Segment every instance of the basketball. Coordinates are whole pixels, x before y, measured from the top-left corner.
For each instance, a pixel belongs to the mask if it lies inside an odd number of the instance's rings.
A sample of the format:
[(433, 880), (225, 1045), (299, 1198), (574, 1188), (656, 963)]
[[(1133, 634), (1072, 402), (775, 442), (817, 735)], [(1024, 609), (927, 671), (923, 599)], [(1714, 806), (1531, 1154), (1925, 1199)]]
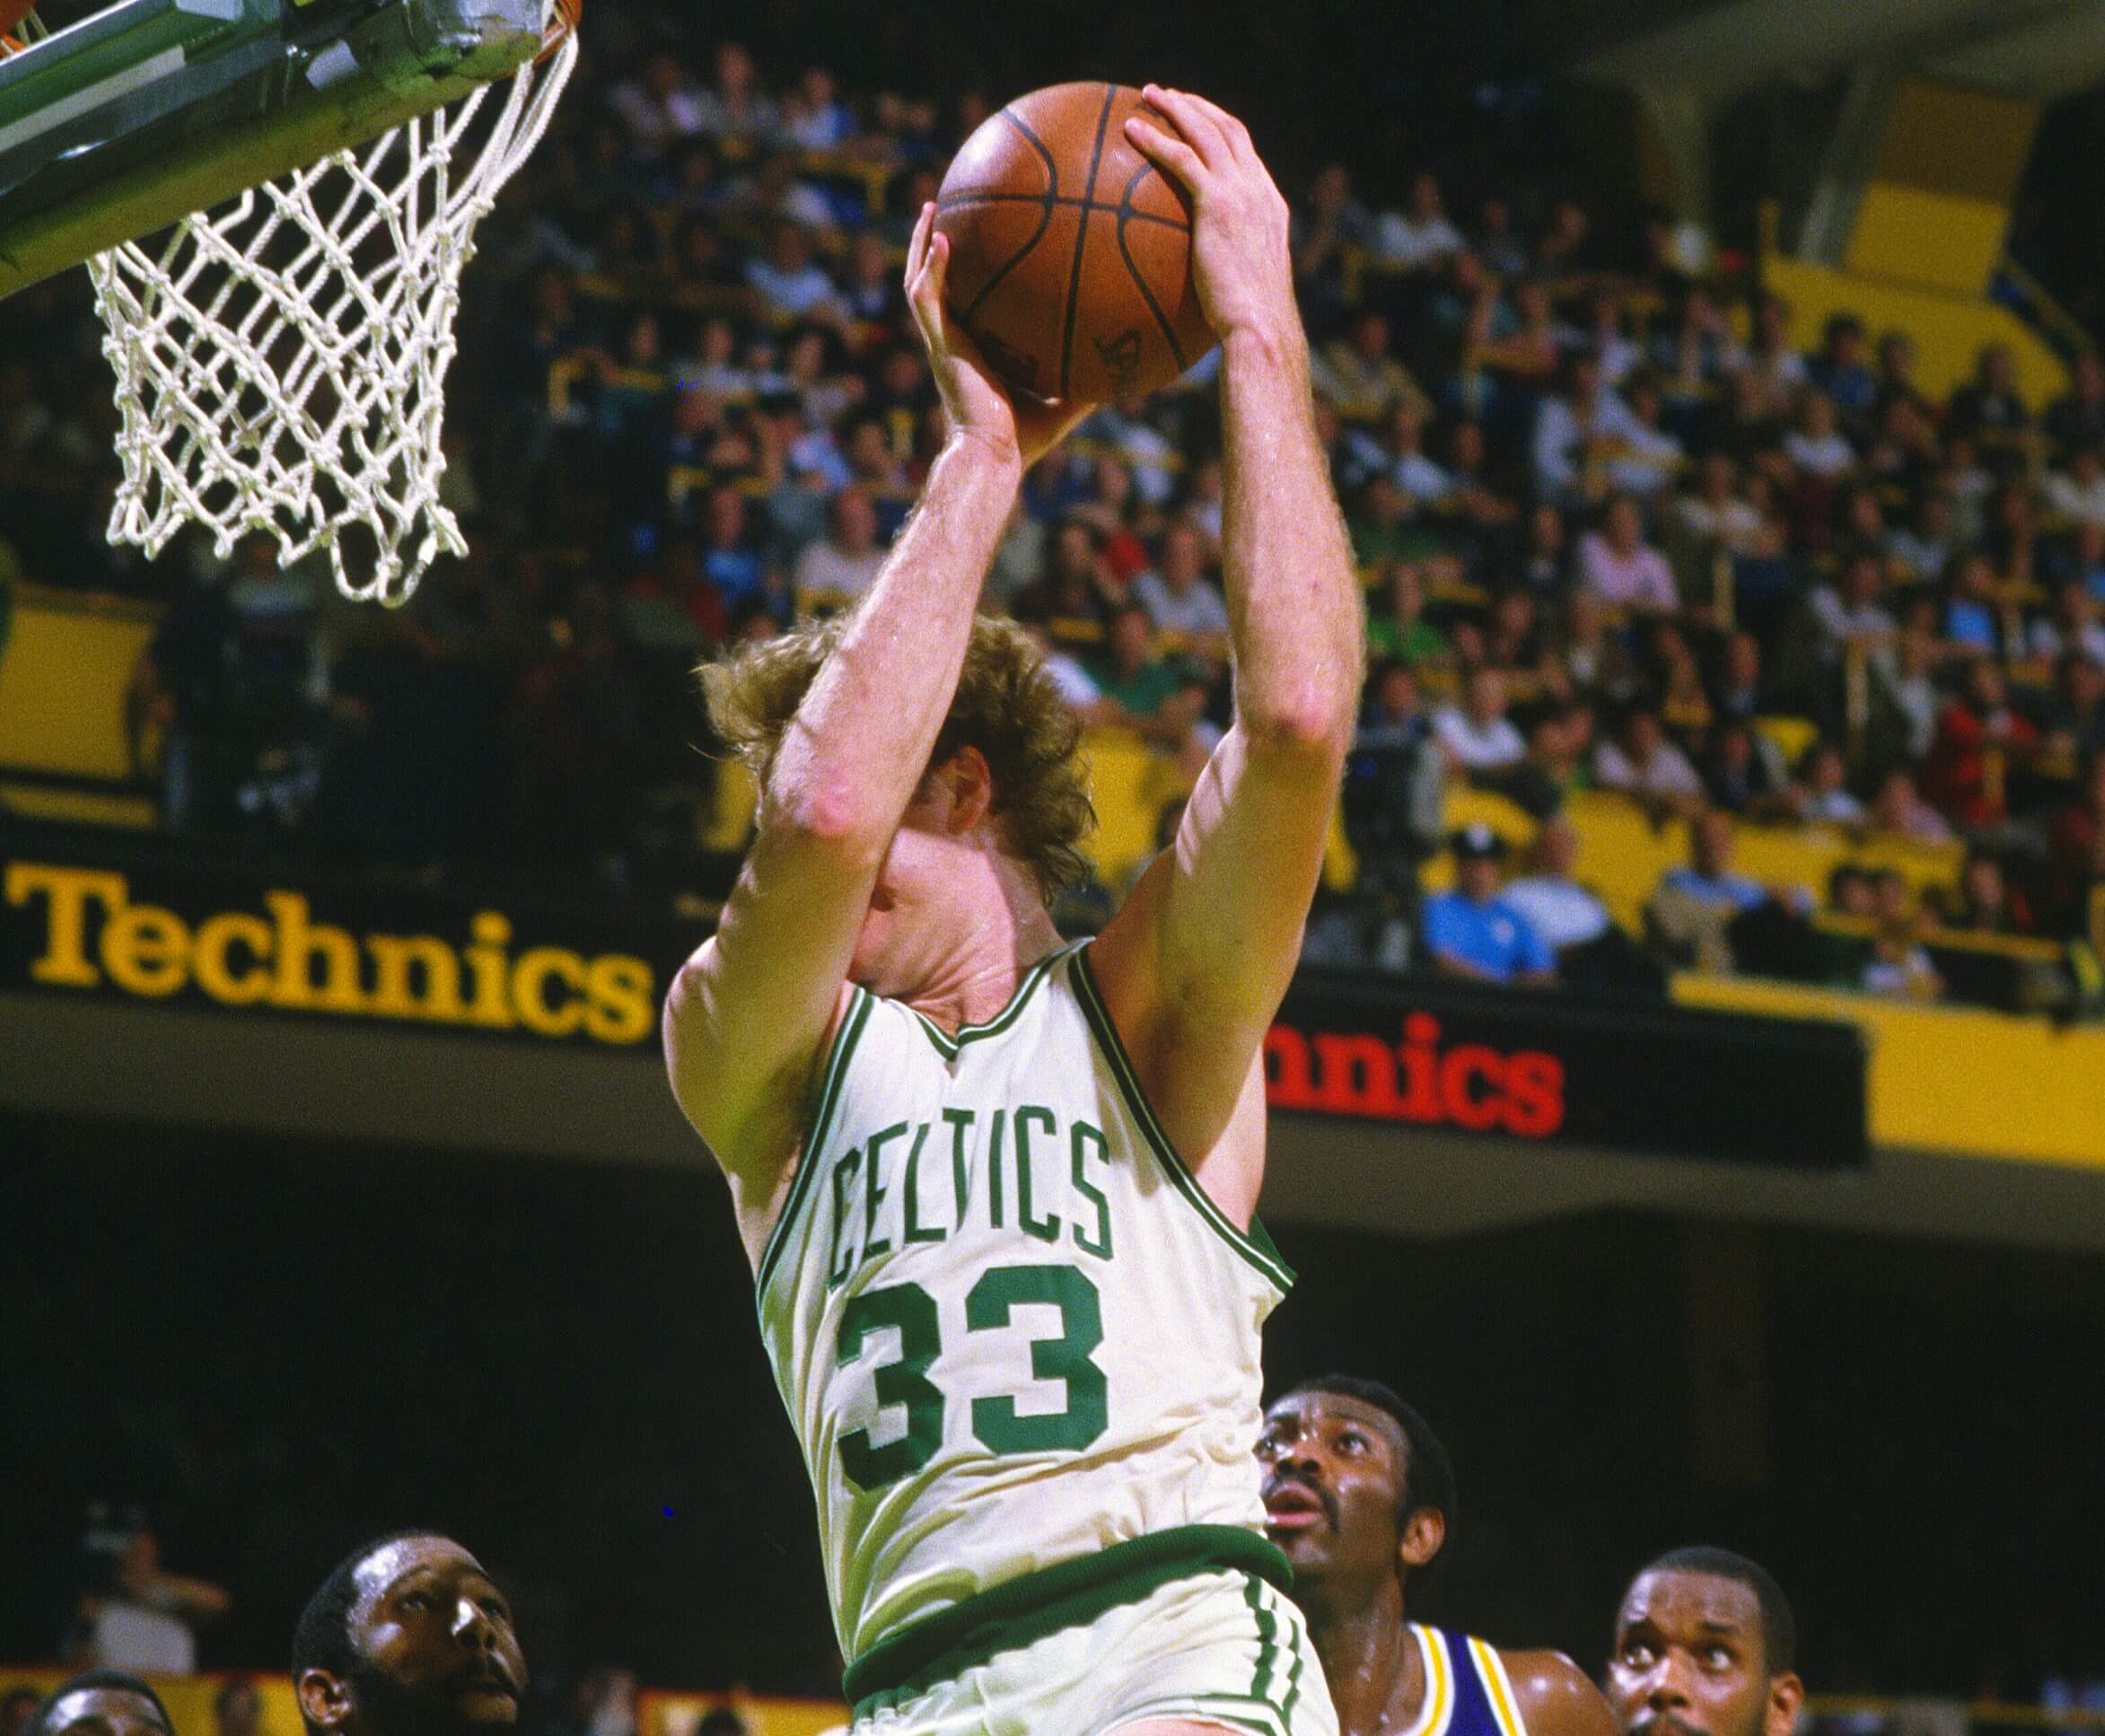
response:
[(1008, 386), (1041, 399), (1100, 403), (1165, 387), (1210, 350), (1215, 340), (1201, 312), (1190, 273), (1190, 206), (1183, 190), (1126, 141), (1122, 123), (1136, 111), (1153, 112), (1134, 87), (1074, 82), (1044, 88), (1018, 98), (982, 124), (961, 146), (940, 188), (936, 224), (952, 245), (947, 293), (952, 311)]

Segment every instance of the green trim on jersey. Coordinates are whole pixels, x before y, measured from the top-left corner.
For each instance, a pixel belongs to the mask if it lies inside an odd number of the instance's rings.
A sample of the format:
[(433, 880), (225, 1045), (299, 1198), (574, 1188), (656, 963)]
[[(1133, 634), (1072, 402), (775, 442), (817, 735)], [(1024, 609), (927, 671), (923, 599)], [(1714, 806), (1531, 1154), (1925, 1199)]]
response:
[(1257, 1532), (1232, 1525), (1188, 1525), (1147, 1535), (1005, 1582), (880, 1639), (848, 1667), (842, 1680), (855, 1721), (917, 1696), (1005, 1652), (1020, 1649), (1057, 1633), (1092, 1622), (1109, 1609), (1139, 1601), (1174, 1581), (1218, 1571), (1241, 1572), (1285, 1590), (1292, 1586), (1292, 1569), (1282, 1551)]
[(1255, 1214), (1247, 1234), (1236, 1227), (1207, 1193), (1174, 1149), (1148, 1101), (1104, 1002), (1085, 949), (1076, 953), (1072, 976), (1079, 1004), (1130, 1109), (1174, 1184), (1215, 1230), (1243, 1258), (1285, 1293), (1295, 1279)]
[(908, 1008), (929, 1039), (946, 1061), (954, 1061), (964, 1045), (988, 1037), (998, 1035), (1009, 1029), (1020, 1016), (1031, 995), (1059, 960), (1074, 951), (1080, 942), (1064, 946), (1040, 959), (1024, 974), (1007, 1005), (991, 1020), (980, 1023), (961, 1025), (955, 1034), (947, 1033), (919, 1012)]
[(803, 1142), (796, 1176), (780, 1214), (763, 1248), (756, 1276), (756, 1293), (762, 1299), (779, 1258), (790, 1226), (812, 1188), (812, 1179), (822, 1166), (817, 1160), (853, 1052), (868, 1021), (874, 997), (857, 985), (854, 989), (848, 1013), (842, 1019), (825, 1071), (810, 1130)]

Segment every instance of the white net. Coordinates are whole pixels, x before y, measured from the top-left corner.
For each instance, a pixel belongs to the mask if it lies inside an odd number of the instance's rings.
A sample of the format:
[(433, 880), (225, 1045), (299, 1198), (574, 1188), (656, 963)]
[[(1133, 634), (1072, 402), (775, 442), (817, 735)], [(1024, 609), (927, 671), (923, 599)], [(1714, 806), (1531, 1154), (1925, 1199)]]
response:
[(108, 536), (158, 553), (186, 522), (206, 527), (222, 558), (250, 530), (275, 532), (286, 565), (325, 548), (346, 595), (400, 605), (438, 554), (466, 551), (456, 519), (442, 500), (443, 378), (454, 355), (460, 280), (478, 223), (544, 132), (579, 52), (574, 32), (546, 59), (359, 147), (251, 189), (226, 206), (186, 218), (151, 250), (127, 242), (89, 262), (117, 384), (123, 476)]

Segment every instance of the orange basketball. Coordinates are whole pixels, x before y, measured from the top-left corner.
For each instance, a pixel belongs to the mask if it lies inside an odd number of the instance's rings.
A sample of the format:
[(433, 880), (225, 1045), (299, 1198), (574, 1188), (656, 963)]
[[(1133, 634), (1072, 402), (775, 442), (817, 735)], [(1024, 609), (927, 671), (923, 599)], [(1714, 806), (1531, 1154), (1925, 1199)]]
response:
[(1022, 96), (986, 121), (960, 147), (938, 192), (936, 225), (952, 242), (948, 290), (951, 309), (1009, 386), (1039, 398), (1095, 403), (1160, 389), (1213, 348), (1215, 338), (1200, 312), (1190, 270), (1190, 207), (1183, 192), (1125, 139), (1121, 123), (1136, 110), (1153, 116), (1136, 88), (1091, 83), (1055, 85)]

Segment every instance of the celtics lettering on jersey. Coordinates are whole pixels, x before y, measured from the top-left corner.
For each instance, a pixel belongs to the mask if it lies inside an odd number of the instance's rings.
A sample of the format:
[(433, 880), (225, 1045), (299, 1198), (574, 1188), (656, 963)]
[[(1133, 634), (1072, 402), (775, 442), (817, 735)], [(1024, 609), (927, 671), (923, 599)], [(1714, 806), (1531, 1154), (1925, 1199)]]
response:
[(856, 992), (830, 1053), (797, 1173), (759, 1269), (762, 1336), (811, 1474), (839, 1642), (851, 1660), (897, 1627), (1022, 1574), (1153, 1531), (1197, 1523), (1262, 1527), (1251, 1444), (1259, 1427), (1259, 1328), (1291, 1278), (1261, 1233), (1236, 1231), (1178, 1161), (1138, 1090), (1080, 948), (1066, 948), (1035, 965), (998, 1018), (948, 1035), (907, 1007)]

